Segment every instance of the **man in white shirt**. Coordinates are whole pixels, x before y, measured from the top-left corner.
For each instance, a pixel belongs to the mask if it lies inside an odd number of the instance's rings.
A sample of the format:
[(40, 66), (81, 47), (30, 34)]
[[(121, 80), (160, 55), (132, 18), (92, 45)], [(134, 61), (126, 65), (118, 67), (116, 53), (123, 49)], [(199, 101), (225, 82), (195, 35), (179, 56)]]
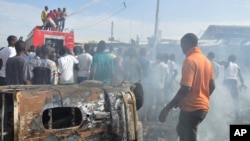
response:
[(235, 118), (237, 121), (240, 117), (240, 99), (239, 94), (238, 79), (239, 79), (241, 83), (241, 87), (243, 87), (247, 88), (247, 87), (244, 83), (244, 81), (240, 71), (240, 67), (235, 63), (236, 61), (236, 57), (235, 55), (231, 55), (228, 57), (228, 61), (219, 62), (219, 64), (223, 65), (224, 67), (224, 84), (228, 90), (228, 91), (231, 95), (234, 103), (234, 108)]
[[(169, 69), (168, 65), (164, 63), (164, 59), (162, 54), (157, 54), (157, 58), (156, 62), (151, 65), (151, 70), (149, 74), (151, 79), (150, 80), (152, 88), (152, 92), (154, 92), (154, 95), (151, 95), (152, 97), (151, 101), (152, 103), (148, 105), (153, 108), (152, 109), (150, 108), (147, 110), (151, 111), (151, 110), (153, 111), (149, 114), (152, 116), (153, 120), (157, 120), (157, 115), (159, 115), (160, 111), (164, 106), (165, 105), (166, 97), (164, 94), (164, 87), (166, 78), (169, 76)], [(147, 115), (147, 119), (148, 117), (150, 115)]]
[(165, 83), (165, 92), (167, 93), (166, 96), (166, 101), (170, 101), (174, 96), (173, 94), (177, 91), (179, 86), (179, 82), (176, 81), (176, 76), (177, 78), (178, 73), (175, 61), (175, 55), (173, 54), (172, 53), (169, 57), (169, 58), (166, 64), (168, 65), (169, 69), (169, 75)]
[(5, 74), (6, 67), (6, 63), (9, 57), (10, 58), (16, 56), (15, 44), (18, 40), (19, 39), (15, 36), (13, 35), (9, 35), (7, 39), (8, 43), (8, 47), (4, 47), (0, 48), (0, 86), (6, 85), (5, 75), (6, 73)]
[(80, 54), (77, 58), (79, 62), (79, 69), (78, 73), (77, 82), (80, 83), (83, 81), (88, 80), (90, 75), (90, 70), (92, 62), (92, 57), (89, 52), (90, 52), (90, 46), (89, 44), (85, 44), (84, 47), (85, 53)]
[(59, 80), (59, 84), (73, 84), (74, 82), (74, 75), (73, 70), (74, 64), (78, 64), (80, 62), (72, 55), (68, 54), (68, 50), (67, 47), (63, 47), (60, 51), (60, 53), (61, 57), (58, 60), (58, 64)]
[(178, 73), (176, 66), (175, 59), (175, 55), (173, 54), (171, 54), (169, 58), (169, 62), (168, 60), (167, 64), (169, 68), (169, 75), (170, 81), (176, 80), (174, 79), (177, 77)]

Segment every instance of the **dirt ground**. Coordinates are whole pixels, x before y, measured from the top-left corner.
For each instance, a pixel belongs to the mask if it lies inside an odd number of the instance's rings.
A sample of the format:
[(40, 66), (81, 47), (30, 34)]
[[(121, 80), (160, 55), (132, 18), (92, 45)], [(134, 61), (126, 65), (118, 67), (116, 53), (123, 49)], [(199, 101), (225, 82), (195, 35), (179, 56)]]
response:
[(176, 131), (175, 131), (178, 119), (178, 111), (171, 112), (171, 113), (167, 118), (166, 122), (164, 123), (162, 123), (158, 121), (142, 121), (143, 127), (143, 136), (144, 141), (176, 141), (177, 136)]
[[(199, 125), (197, 138), (201, 141), (229, 141), (229, 132), (230, 126), (235, 124), (242, 125), (250, 124), (250, 95), (249, 91), (242, 93), (241, 98), (240, 111), (241, 115), (240, 119), (236, 120), (234, 115), (233, 108), (233, 103), (231, 97), (227, 97), (223, 94), (215, 96), (211, 99), (211, 107), (204, 121)], [(179, 111), (178, 109), (172, 111), (167, 118), (165, 124), (158, 121), (142, 121), (143, 127), (143, 133), (144, 141), (178, 141), (177, 139), (176, 126), (178, 121)]]
[[(241, 119), (237, 121), (234, 121), (232, 114), (233, 113), (224, 113), (224, 122), (218, 121), (211, 119), (207, 118), (211, 118), (211, 114), (207, 115), (206, 119), (200, 124), (198, 134), (198, 138), (199, 140), (208, 141), (216, 141), (214, 140), (221, 141), (229, 141), (229, 125), (234, 124), (250, 124), (250, 109), (245, 109), (245, 111), (243, 111)], [(174, 116), (173, 114), (170, 118), (167, 119), (165, 123), (162, 123), (158, 121), (143, 121), (143, 137), (144, 141), (178, 141), (177, 138), (176, 127), (178, 119), (178, 116), (176, 112)]]

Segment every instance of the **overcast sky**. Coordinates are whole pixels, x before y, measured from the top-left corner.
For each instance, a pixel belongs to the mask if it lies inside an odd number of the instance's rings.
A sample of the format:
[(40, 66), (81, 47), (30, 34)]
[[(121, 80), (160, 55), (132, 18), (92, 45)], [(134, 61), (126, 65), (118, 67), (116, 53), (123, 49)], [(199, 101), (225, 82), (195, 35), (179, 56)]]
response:
[[(13, 34), (17, 36), (23, 36), (25, 38), (35, 25), (41, 25), (42, 23), (40, 17), (42, 11), (46, 4), (50, 9), (54, 9), (66, 7), (69, 16), (66, 22), (66, 28), (70, 29), (74, 29), (76, 41), (107, 40), (111, 34), (111, 23), (113, 20), (114, 26), (114, 36), (115, 38), (125, 42), (129, 42), (131, 38), (136, 38), (137, 34), (139, 36), (141, 41), (146, 41), (146, 39), (154, 34), (154, 30), (156, 5), (156, 0), (62, 0), (58, 1), (48, 0), (0, 0), (0, 40), (1, 46), (6, 45), (6, 39), (8, 35)], [(209, 25), (250, 25), (250, 0), (160, 0), (159, 19), (159, 30), (161, 30), (163, 38), (170, 38), (179, 39), (184, 34), (191, 31), (200, 37)]]

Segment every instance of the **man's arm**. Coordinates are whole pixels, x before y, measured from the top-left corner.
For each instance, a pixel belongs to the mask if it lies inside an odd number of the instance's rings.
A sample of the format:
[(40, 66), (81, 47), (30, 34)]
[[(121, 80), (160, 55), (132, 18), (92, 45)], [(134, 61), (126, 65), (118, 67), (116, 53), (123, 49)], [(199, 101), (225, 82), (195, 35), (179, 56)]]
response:
[(23, 79), (25, 84), (27, 85), (31, 85), (32, 84), (31, 81), (33, 77), (33, 74), (31, 70), (28, 62), (26, 62), (28, 61), (24, 62), (23, 73), (22, 71), (23, 75)]
[(77, 59), (78, 58), (72, 55), (73, 60), (74, 64), (79, 64), (79, 60)]
[(190, 91), (191, 89), (191, 87), (183, 85), (181, 85), (181, 87), (178, 91), (174, 98), (170, 101), (168, 105), (165, 107), (164, 108), (161, 112), (159, 116), (159, 120), (162, 122), (165, 122), (165, 120), (167, 116), (171, 109), (178, 106), (179, 104), (186, 96)]
[(213, 79), (211, 81), (210, 79), (209, 86), (209, 90), (210, 96), (211, 96), (215, 88), (215, 83)]
[(57, 80), (57, 76), (56, 78), (58, 71), (57, 73), (57, 68), (55, 63), (52, 64), (50, 70), (51, 68), (50, 79), (52, 81), (50, 81), (52, 85), (54, 85), (58, 83)]
[(171, 109), (174, 107), (177, 107), (181, 101), (185, 98), (187, 93), (190, 91), (191, 87), (183, 85), (182, 85), (180, 89), (178, 91), (176, 95), (170, 102), (167, 106), (168, 107)]
[(244, 86), (244, 80), (241, 74), (241, 72), (239, 68), (238, 71), (238, 75), (242, 86), (243, 84)]
[(238, 69), (238, 75), (241, 83), (241, 87), (246, 88), (248, 87), (244, 84), (244, 80), (241, 74), (241, 72), (239, 68)]
[(227, 61), (221, 61), (216, 63), (220, 64), (218, 65), (223, 65), (226, 69), (229, 65), (229, 62)]

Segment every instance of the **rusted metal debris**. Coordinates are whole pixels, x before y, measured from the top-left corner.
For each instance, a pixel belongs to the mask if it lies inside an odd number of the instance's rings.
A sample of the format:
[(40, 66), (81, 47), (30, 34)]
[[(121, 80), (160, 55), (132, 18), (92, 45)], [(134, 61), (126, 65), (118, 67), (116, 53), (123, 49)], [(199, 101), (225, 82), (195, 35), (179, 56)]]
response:
[[(9, 138), (15, 141), (39, 141), (43, 140), (48, 141), (76, 141), (80, 140), (89, 141), (120, 141), (133, 141), (138, 139), (137, 113), (135, 103), (135, 97), (132, 88), (133, 84), (127, 83), (123, 83), (118, 86), (106, 86), (99, 82), (93, 81), (89, 81), (80, 85), (62, 86), (8, 86), (0, 87), (0, 91), (3, 96), (9, 95), (13, 97), (13, 99), (7, 99), (13, 102), (5, 104), (2, 109), (13, 111), (11, 113), (3, 111), (8, 118), (1, 118), (4, 123), (2, 126), (2, 134), (3, 140), (9, 140)], [(8, 132), (6, 136), (3, 136), (4, 132)]]

